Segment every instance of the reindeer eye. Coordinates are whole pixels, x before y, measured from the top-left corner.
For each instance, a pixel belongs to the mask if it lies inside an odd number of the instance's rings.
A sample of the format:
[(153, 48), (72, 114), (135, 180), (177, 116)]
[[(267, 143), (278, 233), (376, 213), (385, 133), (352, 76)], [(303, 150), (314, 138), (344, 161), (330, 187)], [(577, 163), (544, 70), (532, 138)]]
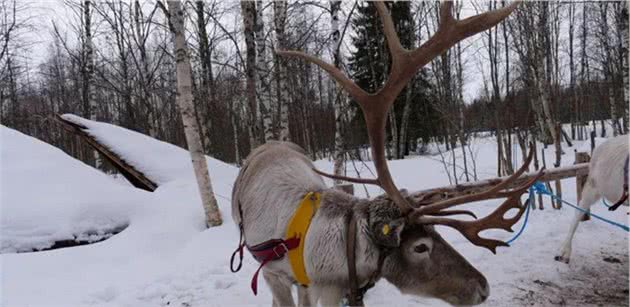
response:
[(427, 245), (425, 244), (419, 244), (414, 247), (414, 251), (417, 253), (424, 253), (429, 251), (429, 249)]

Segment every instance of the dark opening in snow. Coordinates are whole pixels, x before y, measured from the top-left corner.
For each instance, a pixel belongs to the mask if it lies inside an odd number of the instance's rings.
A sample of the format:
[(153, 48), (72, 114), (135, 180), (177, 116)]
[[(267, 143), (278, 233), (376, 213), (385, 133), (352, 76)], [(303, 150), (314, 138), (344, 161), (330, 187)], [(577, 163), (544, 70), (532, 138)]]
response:
[(63, 248), (73, 247), (92, 244), (104, 241), (121, 232), (126, 229), (129, 225), (124, 225), (103, 231), (97, 231), (83, 233), (78, 235), (74, 235), (74, 238), (72, 239), (61, 240), (53, 242), (51, 246), (43, 248), (35, 248), (27, 250), (18, 250), (17, 253), (25, 253), (45, 251)]

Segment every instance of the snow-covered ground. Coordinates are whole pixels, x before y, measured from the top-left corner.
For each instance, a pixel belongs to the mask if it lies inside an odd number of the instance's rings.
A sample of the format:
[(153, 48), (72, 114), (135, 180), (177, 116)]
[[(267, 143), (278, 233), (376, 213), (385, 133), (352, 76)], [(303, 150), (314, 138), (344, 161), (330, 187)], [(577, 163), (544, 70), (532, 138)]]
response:
[[(229, 257), (239, 241), (237, 229), (231, 219), (229, 196), (238, 168), (208, 157), (211, 178), (225, 222), (221, 227), (205, 229), (202, 210), (188, 155), (185, 150), (115, 126), (68, 117), (90, 128), (90, 133), (114, 150), (160, 185), (154, 193), (136, 189), (73, 159), (54, 147), (1, 125), (0, 192), (1, 238), (0, 273), (2, 277), (0, 292), (2, 306), (165, 306), (271, 305), (271, 292), (262, 285), (257, 297), (252, 294), (248, 284), (258, 264), (247, 254), (242, 271), (233, 275), (229, 270)], [(497, 255), (471, 244), (460, 234), (448, 228), (438, 228), (444, 237), (487, 277), (491, 285), (491, 294), (485, 306), (522, 306), (576, 305), (628, 306), (628, 233), (597, 221), (581, 223), (575, 238), (571, 265), (554, 262), (553, 257), (565, 236), (574, 209), (551, 210), (548, 200), (544, 211), (532, 211), (525, 233), (510, 248), (499, 248)], [(423, 156), (389, 163), (398, 186), (413, 190), (450, 184), (438, 156)], [(443, 306), (440, 301), (403, 295), (384, 280), (367, 294), (366, 304), (386, 306), (414, 305)], [(472, 145), (479, 179), (494, 177), (496, 151), (493, 139), (475, 139)], [(44, 248), (58, 240), (71, 239), (84, 234), (103, 234), (120, 227), (126, 227), (123, 231), (102, 242), (76, 247), (29, 253), (13, 253), (17, 251)], [(603, 205), (594, 205), (593, 212), (628, 225), (627, 207), (609, 213)], [(488, 201), (470, 205), (477, 214), (489, 213), (500, 201)], [(564, 180), (563, 197), (575, 203), (575, 180)], [(489, 231), (483, 235), (507, 240), (514, 234), (498, 231)], [(573, 164), (573, 148), (566, 148), (563, 165)], [(330, 171), (333, 165), (328, 161), (316, 161), (318, 168)], [(376, 187), (367, 187), (370, 196), (381, 194)], [(355, 186), (356, 195), (366, 195), (363, 186)], [(551, 160), (554, 151), (550, 146), (545, 156)], [(579, 143), (574, 148), (587, 145)]]

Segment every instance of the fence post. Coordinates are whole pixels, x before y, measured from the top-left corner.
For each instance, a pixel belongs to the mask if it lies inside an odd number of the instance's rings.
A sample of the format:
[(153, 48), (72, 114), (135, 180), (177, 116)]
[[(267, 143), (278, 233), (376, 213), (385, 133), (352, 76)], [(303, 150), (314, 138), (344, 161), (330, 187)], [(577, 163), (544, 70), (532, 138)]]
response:
[[(576, 182), (577, 198), (578, 204), (580, 204), (582, 195), (583, 187), (587, 179), (587, 175), (580, 175), (576, 176)], [(575, 155), (575, 164), (589, 162), (591, 158), (589, 154), (585, 152), (577, 152), (576, 150)], [(587, 214), (585, 214), (582, 219), (582, 221), (585, 221), (590, 220), (590, 216)], [(589, 207), (588, 211), (590, 214), (590, 209)]]

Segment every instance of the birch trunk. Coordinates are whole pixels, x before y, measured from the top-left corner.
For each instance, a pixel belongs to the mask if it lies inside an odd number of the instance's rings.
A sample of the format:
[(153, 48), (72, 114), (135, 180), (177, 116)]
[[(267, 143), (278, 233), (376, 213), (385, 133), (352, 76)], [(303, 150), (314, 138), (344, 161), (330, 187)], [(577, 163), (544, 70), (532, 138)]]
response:
[[(280, 110), (280, 141), (288, 141), (290, 136), (289, 130), (288, 107), (289, 97), (290, 97), (288, 85), (288, 71), (286, 63), (282, 58), (276, 55), (278, 83), (279, 89), (278, 102)], [(287, 9), (287, 1), (273, 1), (274, 13), (274, 20), (276, 35), (278, 42), (278, 48), (282, 50), (286, 50), (288, 46), (287, 39), (285, 32)]]
[(251, 150), (255, 148), (259, 145), (258, 132), (258, 100), (256, 94), (256, 81), (257, 77), (256, 64), (256, 53), (254, 33), (255, 13), (255, 2), (251, 1), (240, 1), (241, 13), (243, 20), (244, 29), (243, 29), (246, 46), (246, 78), (247, 108), (246, 112), (249, 116), (248, 121), (248, 133)]
[(572, 94), (573, 102), (571, 116), (571, 135), (572, 139), (576, 140), (576, 129), (579, 124), (578, 107), (579, 109), (577, 91), (576, 87), (574, 57), (574, 50), (573, 46), (574, 40), (575, 16), (575, 3), (568, 3), (569, 7), (569, 61), (570, 83), (570, 89)]
[[(339, 176), (344, 175), (344, 155), (342, 131), (344, 122), (342, 113), (343, 107), (346, 103), (346, 95), (342, 87), (336, 82), (335, 83), (334, 113), (335, 119), (334, 160), (334, 174)], [(339, 14), (341, 3), (341, 1), (330, 1), (331, 25), (331, 31), (333, 58), (335, 67), (342, 69), (342, 60), (340, 52), (340, 44), (341, 40), (339, 24)], [(340, 180), (335, 180), (335, 186), (344, 183)]]
[(260, 111), (262, 117), (264, 138), (265, 142), (273, 139), (274, 137), (270, 96), (269, 70), (267, 65), (263, 15), (262, 13), (263, 5), (261, 0), (256, 0), (256, 6), (255, 25), (254, 30), (256, 49), (256, 55), (257, 77), (256, 88), (257, 96), (260, 101)]
[[(581, 32), (580, 43), (581, 47), (580, 72), (580, 81), (582, 85), (581, 94), (581, 102), (585, 101), (586, 97), (586, 89), (585, 84), (590, 81), (589, 62), (589, 58), (587, 48), (588, 48), (587, 43), (588, 34), (587, 30), (588, 26), (588, 17), (587, 13), (589, 12), (588, 6), (587, 8), (588, 3), (584, 1), (582, 8), (582, 15)], [(584, 140), (586, 136), (585, 135), (585, 130), (588, 125), (588, 119), (586, 119), (586, 125), (583, 125), (582, 120), (582, 110), (580, 104), (578, 111), (578, 118), (580, 118), (580, 128), (578, 131), (578, 133), (580, 140)]]
[(614, 76), (613, 58), (611, 54), (611, 47), (609, 43), (608, 11), (608, 2), (600, 2), (600, 14), (599, 25), (601, 33), (600, 32), (599, 38), (604, 56), (603, 63), (605, 79), (608, 89), (608, 95), (610, 114), (612, 121), (613, 131), (613, 135), (616, 136), (619, 134), (618, 125), (618, 117), (615, 98), (614, 83)]
[(174, 36), (175, 46), (176, 68), (177, 87), (176, 102), (180, 110), (185, 132), (186, 139), (201, 198), (206, 216), (206, 222), (208, 227), (217, 226), (222, 224), (222, 220), (212, 188), (205, 156), (203, 152), (199, 130), (194, 114), (194, 109), (192, 91), (191, 68), (185, 37), (185, 30), (184, 26), (185, 18), (180, 1), (169, 1), (168, 4), (170, 15), (171, 30)]
[[(85, 35), (85, 62), (86, 60), (85, 69), (85, 73), (83, 82), (85, 83), (84, 88), (85, 92), (83, 97), (88, 100), (85, 102), (88, 107), (89, 119), (95, 121), (97, 120), (98, 108), (96, 101), (94, 86), (94, 55), (91, 22), (91, 10), (90, 12), (91, 1), (84, 1), (83, 6), (84, 27)], [(96, 168), (101, 168), (101, 163), (100, 156), (96, 150), (92, 150), (92, 154)]]

